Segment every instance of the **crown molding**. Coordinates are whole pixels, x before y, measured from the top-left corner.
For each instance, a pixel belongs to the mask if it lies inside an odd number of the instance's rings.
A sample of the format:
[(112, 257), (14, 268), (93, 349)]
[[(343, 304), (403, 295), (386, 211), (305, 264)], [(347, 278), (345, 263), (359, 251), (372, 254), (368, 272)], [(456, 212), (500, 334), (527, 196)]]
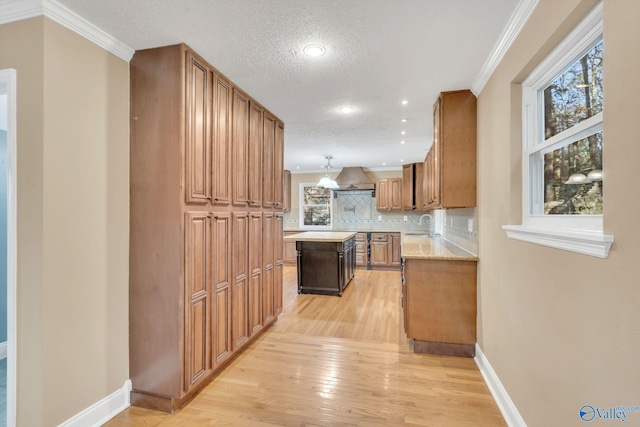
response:
[(43, 14), (43, 8), (40, 0), (0, 0), (0, 25), (8, 23), (36, 17)]
[(129, 62), (133, 56), (134, 50), (57, 1), (55, 0), (0, 0), (0, 24), (3, 24), (35, 17), (43, 15), (76, 33), (122, 59)]
[(539, 3), (539, 0), (520, 0), (498, 40), (489, 56), (483, 65), (471, 88), (473, 93), (478, 96), (491, 76), (502, 60), (508, 50), (524, 27), (529, 18)]

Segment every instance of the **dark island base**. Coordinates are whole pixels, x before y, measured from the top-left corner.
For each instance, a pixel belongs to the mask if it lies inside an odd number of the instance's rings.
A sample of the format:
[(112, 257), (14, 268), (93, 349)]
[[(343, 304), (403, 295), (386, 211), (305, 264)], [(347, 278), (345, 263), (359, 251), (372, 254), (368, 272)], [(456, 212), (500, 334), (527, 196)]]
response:
[(411, 344), (414, 353), (425, 353), (429, 354), (453, 356), (466, 357), (475, 357), (475, 344), (460, 344), (452, 343), (434, 342), (417, 340), (413, 339)]
[(315, 294), (341, 296), (353, 277), (355, 270), (355, 237), (343, 242), (319, 242), (297, 241), (298, 293), (301, 294)]

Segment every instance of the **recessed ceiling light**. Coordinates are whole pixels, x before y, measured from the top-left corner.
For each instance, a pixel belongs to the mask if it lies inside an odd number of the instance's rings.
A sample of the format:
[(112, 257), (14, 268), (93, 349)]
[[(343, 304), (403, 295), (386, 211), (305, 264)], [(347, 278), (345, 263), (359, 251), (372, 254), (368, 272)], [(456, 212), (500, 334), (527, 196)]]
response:
[(406, 100), (404, 100), (400, 103), (403, 105), (407, 105), (408, 103), (408, 101)]
[(403, 123), (409, 121), (406, 119), (401, 119), (401, 123), (402, 121)]
[(402, 142), (401, 140), (401, 144), (405, 144), (405, 143), (404, 139)]
[(297, 165), (296, 169), (300, 169), (299, 165), (298, 167)]
[(404, 162), (404, 159), (400, 159), (401, 162)]
[(383, 166), (386, 166), (386, 163), (382, 163)]
[(404, 135), (406, 134), (406, 131), (401, 131), (401, 134)]
[(303, 52), (307, 55), (313, 57), (318, 57), (324, 55), (326, 51), (326, 49), (324, 46), (316, 44), (312, 44), (308, 45), (303, 48)]
[(352, 106), (344, 106), (339, 109), (339, 110), (341, 113), (348, 114), (352, 113), (356, 111), (356, 108)]

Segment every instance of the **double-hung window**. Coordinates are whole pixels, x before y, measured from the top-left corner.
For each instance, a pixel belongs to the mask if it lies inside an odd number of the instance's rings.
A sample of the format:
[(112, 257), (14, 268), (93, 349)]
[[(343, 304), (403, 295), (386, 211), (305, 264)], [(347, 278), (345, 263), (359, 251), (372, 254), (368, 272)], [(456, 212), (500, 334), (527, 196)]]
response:
[(300, 183), (300, 220), (301, 228), (306, 229), (331, 229), (332, 225), (332, 199), (333, 195), (330, 189), (318, 186), (314, 183)]
[(590, 255), (606, 257), (613, 238), (603, 235), (603, 206), (606, 178), (603, 174), (603, 112), (605, 108), (603, 82), (604, 47), (602, 21), (602, 4), (600, 3), (529, 76), (522, 84), (523, 114), (523, 226), (504, 226), (509, 237)]

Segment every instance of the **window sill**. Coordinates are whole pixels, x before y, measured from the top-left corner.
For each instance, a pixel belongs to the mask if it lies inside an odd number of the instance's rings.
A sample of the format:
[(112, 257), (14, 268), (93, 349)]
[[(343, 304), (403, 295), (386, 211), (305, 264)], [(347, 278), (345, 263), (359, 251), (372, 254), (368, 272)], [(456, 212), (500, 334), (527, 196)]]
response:
[(601, 258), (607, 258), (614, 240), (614, 236), (596, 232), (580, 231), (562, 231), (527, 227), (522, 225), (505, 225), (501, 227), (506, 231), (507, 237), (514, 239), (536, 244), (555, 248)]

